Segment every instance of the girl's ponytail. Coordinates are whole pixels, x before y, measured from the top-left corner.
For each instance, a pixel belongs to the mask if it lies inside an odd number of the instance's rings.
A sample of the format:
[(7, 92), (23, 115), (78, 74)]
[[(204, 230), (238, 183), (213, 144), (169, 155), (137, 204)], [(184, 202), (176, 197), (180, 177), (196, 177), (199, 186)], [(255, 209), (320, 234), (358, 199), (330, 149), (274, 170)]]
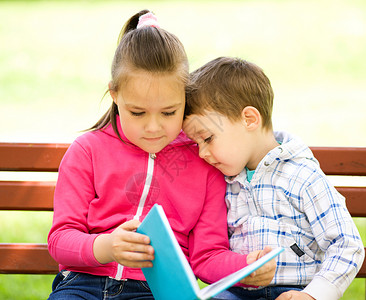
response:
[(150, 12), (149, 10), (143, 10), (134, 15), (126, 22), (121, 31), (118, 38), (117, 46), (119, 45), (123, 36), (127, 33), (131, 31), (136, 29), (139, 22), (139, 17)]
[[(121, 87), (126, 81), (130, 73), (136, 70), (141, 70), (154, 73), (173, 73), (177, 75), (177, 78), (186, 84), (188, 79), (188, 59), (182, 44), (176, 36), (160, 28), (156, 18), (149, 10), (142, 10), (130, 18), (123, 27), (119, 35), (117, 47), (112, 64), (111, 71), (112, 76), (107, 93), (111, 91), (118, 93)], [(118, 137), (122, 140), (117, 128), (116, 120), (118, 114), (118, 107), (113, 101), (111, 107), (90, 130), (97, 130), (102, 129), (111, 124)]]

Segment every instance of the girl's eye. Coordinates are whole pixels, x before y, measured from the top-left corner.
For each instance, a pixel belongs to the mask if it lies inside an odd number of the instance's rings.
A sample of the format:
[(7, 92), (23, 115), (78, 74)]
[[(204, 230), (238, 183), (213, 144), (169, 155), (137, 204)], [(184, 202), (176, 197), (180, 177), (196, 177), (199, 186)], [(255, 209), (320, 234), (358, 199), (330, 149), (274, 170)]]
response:
[(209, 136), (208, 138), (204, 139), (204, 143), (208, 143), (212, 142), (213, 138), (213, 135)]
[(163, 112), (162, 114), (166, 116), (172, 116), (176, 113), (176, 109), (175, 111), (169, 112)]
[(131, 115), (134, 116), (141, 116), (145, 113), (143, 112), (136, 112), (130, 111)]

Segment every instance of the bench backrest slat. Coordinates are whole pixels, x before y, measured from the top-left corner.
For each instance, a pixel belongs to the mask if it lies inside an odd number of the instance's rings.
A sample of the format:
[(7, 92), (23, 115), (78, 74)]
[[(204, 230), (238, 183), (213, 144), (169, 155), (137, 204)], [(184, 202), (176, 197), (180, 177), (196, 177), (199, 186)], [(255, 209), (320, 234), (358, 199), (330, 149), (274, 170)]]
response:
[(26, 181), (0, 181), (0, 210), (20, 210), (43, 211), (53, 211), (53, 198), (55, 186), (55, 182), (48, 182)]
[(58, 265), (52, 258), (49, 254), (46, 244), (0, 244), (0, 274), (56, 274), (58, 271)]
[(356, 147), (310, 147), (314, 155), (318, 160), (324, 173), (328, 175), (341, 175), (362, 176), (366, 176), (366, 148)]
[(0, 171), (34, 171), (53, 172), (57, 172), (61, 160), (69, 145), (70, 144), (47, 144), (41, 143), (37, 144), (17, 143), (0, 143)]
[(337, 189), (346, 199), (346, 205), (348, 210), (353, 217), (366, 217), (366, 187), (337, 187)]

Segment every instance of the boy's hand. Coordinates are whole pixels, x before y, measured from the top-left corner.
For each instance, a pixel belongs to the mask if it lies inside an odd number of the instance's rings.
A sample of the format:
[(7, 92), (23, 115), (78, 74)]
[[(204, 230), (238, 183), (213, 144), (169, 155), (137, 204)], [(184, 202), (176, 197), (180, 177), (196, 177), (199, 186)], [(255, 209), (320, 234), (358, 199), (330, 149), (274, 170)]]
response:
[(141, 223), (135, 219), (124, 223), (118, 227), (110, 234), (102, 234), (95, 239), (93, 248), (95, 258), (102, 264), (115, 261), (124, 266), (135, 268), (152, 267), (152, 261), (154, 258), (154, 248), (150, 245), (150, 240), (148, 236), (134, 232)]
[[(263, 286), (270, 284), (275, 274), (276, 268), (276, 264), (275, 259), (273, 259), (267, 263), (247, 277), (240, 281), (240, 283), (248, 285)], [(267, 246), (262, 250), (254, 251), (247, 255), (247, 263), (250, 264), (262, 257), (271, 251), (271, 247)]]
[(308, 294), (307, 293), (293, 290), (286, 292), (281, 294), (280, 296), (275, 299), (277, 300), (315, 300), (315, 298), (314, 298)]

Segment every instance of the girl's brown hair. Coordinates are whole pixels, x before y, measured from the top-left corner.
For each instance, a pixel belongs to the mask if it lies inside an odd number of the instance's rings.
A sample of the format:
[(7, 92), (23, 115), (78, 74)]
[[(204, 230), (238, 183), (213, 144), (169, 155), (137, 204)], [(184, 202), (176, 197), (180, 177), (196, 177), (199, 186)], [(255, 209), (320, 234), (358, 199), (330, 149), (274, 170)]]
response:
[(186, 94), (186, 103), (185, 116), (196, 114), (202, 115), (207, 110), (212, 110), (218, 112), (233, 121), (240, 120), (242, 110), (247, 106), (253, 106), (260, 112), (262, 119), (262, 124), (263, 128), (272, 129), (272, 122), (271, 120), (274, 94), (269, 80), (261, 68), (254, 64), (238, 58), (224, 57), (220, 57), (211, 61), (190, 74), (190, 82), (187, 87)]
[[(137, 29), (140, 16), (150, 12), (149, 10), (143, 10), (130, 18), (125, 24), (120, 33), (117, 46), (111, 68), (111, 78), (110, 87), (106, 94), (110, 91), (118, 92), (127, 80), (129, 73), (138, 70), (142, 70), (154, 73), (175, 73), (179, 79), (186, 84), (188, 79), (188, 61), (186, 53), (182, 44), (176, 36), (163, 29), (155, 27), (143, 27)], [(111, 106), (108, 110), (90, 130), (96, 130), (103, 129), (111, 123), (116, 134), (121, 139), (120, 135), (117, 129), (116, 116), (118, 113), (118, 107), (113, 101)]]

